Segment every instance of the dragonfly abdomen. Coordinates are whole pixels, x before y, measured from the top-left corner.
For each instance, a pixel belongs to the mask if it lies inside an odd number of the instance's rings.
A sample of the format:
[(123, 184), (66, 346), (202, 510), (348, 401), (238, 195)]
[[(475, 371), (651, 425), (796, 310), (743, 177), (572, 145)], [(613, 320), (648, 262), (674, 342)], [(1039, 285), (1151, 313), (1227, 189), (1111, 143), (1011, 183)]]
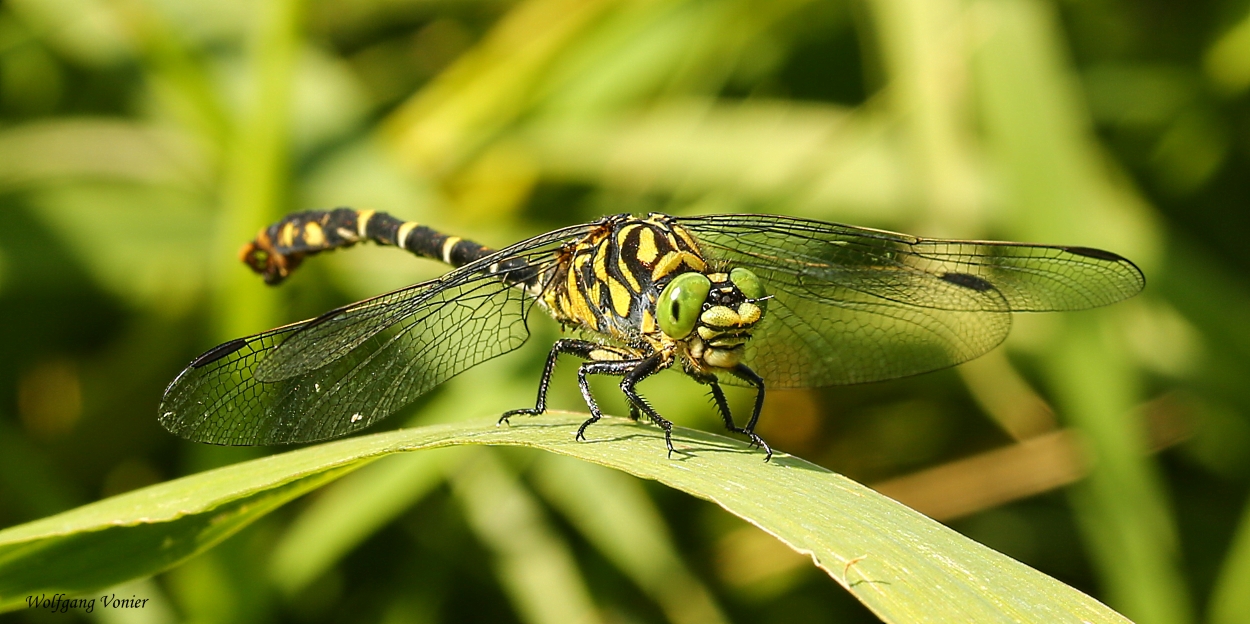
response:
[(281, 282), (300, 265), (304, 257), (324, 251), (353, 246), (358, 242), (371, 241), (379, 244), (399, 247), (418, 255), (440, 261), (457, 268), (491, 254), (495, 250), (470, 240), (448, 235), (413, 221), (403, 221), (384, 212), (338, 208), (330, 211), (306, 211), (292, 214), (260, 231), (255, 239), (242, 248), (239, 258), (272, 285)]

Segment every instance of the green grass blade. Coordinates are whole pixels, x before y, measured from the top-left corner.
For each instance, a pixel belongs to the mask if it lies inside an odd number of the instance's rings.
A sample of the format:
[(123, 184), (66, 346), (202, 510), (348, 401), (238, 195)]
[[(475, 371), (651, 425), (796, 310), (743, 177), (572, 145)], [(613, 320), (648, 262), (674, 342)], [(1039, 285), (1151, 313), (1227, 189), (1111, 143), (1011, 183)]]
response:
[(602, 623), (569, 545), (548, 523), (537, 500), (521, 485), (514, 474), (492, 454), (477, 450), (460, 465), (449, 471), (447, 477), (469, 524), (480, 541), (491, 550), (496, 575), (512, 601), (521, 620), (529, 624)]
[(1250, 612), (1250, 507), (1243, 515), (1225, 560), (1211, 597), (1209, 611), (1209, 623), (1214, 624), (1233, 624), (1244, 621), (1246, 614)]
[(658, 604), (672, 624), (723, 624), (728, 621), (712, 594), (685, 565), (658, 509), (637, 481), (617, 472), (557, 455), (544, 455), (534, 464), (533, 475), (538, 491), (592, 544)]
[(290, 596), (296, 594), (331, 568), (344, 556), (360, 543), (392, 521), (441, 483), (447, 462), (458, 462), (458, 458), (446, 455), (449, 451), (438, 453), (423, 453), (399, 456), (368, 466), (328, 488), (294, 522), (275, 547), (270, 564), (270, 577), (274, 584)]
[[(80, 594), (158, 572), (208, 549), (279, 506), (340, 476), (354, 465), (313, 470), (304, 475), (282, 481), (263, 478), (277, 476), (269, 467), (246, 462), (122, 495), (0, 532), (0, 611), (22, 607), (26, 596), (48, 593)], [(247, 486), (253, 475), (264, 475), (251, 487)]]
[(236, 121), (232, 138), (227, 147), (222, 183), (222, 209), (216, 222), (213, 258), (219, 259), (213, 268), (216, 279), (214, 319), (223, 338), (248, 334), (273, 325), (271, 318), (277, 308), (277, 296), (247, 272), (238, 270), (236, 253), (241, 241), (250, 240), (260, 228), (275, 220), (287, 209), (290, 157), (291, 111), (295, 69), (302, 38), (301, 30), (304, 6), (302, 0), (280, 0), (264, 4), (250, 42), (248, 104)]
[[(1152, 274), (1159, 236), (1153, 218), (1134, 191), (1110, 171), (1089, 130), (1089, 121), (1074, 86), (1057, 17), (1048, 5), (1030, 0), (978, 1), (977, 13), (991, 35), (979, 46), (974, 66), (989, 147), (1001, 159), (1008, 196), (1019, 212), (1009, 236), (1023, 240), (1044, 240), (1113, 249), (1131, 256)], [(1143, 384), (1122, 337), (1128, 333), (1113, 331), (1118, 317), (1140, 301), (1116, 309), (1085, 313), (1065, 319), (1067, 332), (1050, 346), (1048, 373), (1059, 417), (1079, 428), (1095, 461), (1089, 479), (1071, 489), (1073, 509), (1109, 602), (1145, 624), (1181, 624), (1195, 620), (1180, 558), (1178, 532), (1160, 470), (1149, 457), (1147, 439), (1131, 411), (1142, 399)]]
[(512, 427), (495, 427), (491, 420), (406, 429), (338, 441), (225, 467), (121, 495), (38, 521), (0, 531), (0, 607), (18, 608), (27, 594), (83, 592), (162, 570), (207, 548), (279, 504), (338, 477), (366, 461), (391, 453), (466, 444), (508, 445), (534, 447), (607, 466), (662, 483), (716, 503), (812, 557), (814, 562), (887, 622), (1126, 622), (1123, 617), (1078, 591), (971, 540), (852, 481), (795, 457), (779, 454), (769, 464), (738, 440), (682, 428), (673, 432), (678, 453), (667, 459), (658, 430), (612, 417), (590, 429), (588, 442), (577, 443), (571, 434), (584, 415), (554, 414), (519, 421)]

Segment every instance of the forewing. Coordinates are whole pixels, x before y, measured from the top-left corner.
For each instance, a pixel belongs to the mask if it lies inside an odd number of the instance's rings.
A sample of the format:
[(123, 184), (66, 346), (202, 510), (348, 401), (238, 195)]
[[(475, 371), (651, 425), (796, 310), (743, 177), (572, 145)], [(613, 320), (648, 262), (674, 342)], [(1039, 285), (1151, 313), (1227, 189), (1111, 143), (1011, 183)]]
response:
[[(160, 421), (168, 430), (193, 441), (232, 445), (262, 445), (309, 442), (342, 436), (381, 420), (445, 380), (481, 362), (518, 348), (528, 337), (527, 316), (534, 299), (522, 286), (512, 285), (502, 277), (543, 279), (563, 231), (537, 238), (451, 272), (441, 278), (344, 307), (310, 320), (226, 343), (199, 357), (170, 384), (161, 403)], [(495, 263), (516, 268), (492, 275), (485, 271)]]
[(785, 217), (756, 215), (717, 215), (679, 219), (698, 239), (706, 256), (715, 263), (749, 268), (762, 278), (771, 296), (765, 317), (755, 328), (743, 361), (766, 379), (768, 387), (799, 387), (859, 383), (912, 375), (950, 366), (980, 356), (1001, 342), (1009, 332), (1012, 311), (1073, 310), (1109, 304), (1136, 294), (1145, 283), (1138, 268), (1117, 255), (1092, 249), (1006, 243), (922, 239), (896, 233)]

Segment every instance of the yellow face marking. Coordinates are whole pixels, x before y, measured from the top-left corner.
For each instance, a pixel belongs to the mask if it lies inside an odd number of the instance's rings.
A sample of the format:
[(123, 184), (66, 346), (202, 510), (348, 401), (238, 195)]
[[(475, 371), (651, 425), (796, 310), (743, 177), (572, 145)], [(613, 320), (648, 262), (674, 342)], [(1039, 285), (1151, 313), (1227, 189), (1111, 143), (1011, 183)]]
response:
[(356, 234), (358, 238), (366, 238), (367, 234), (367, 226), (369, 222), (374, 215), (376, 211), (371, 209), (365, 209), (367, 210), (362, 210), (357, 213), (357, 227)]
[(416, 228), (419, 224), (413, 221), (409, 221), (402, 224), (398, 229), (396, 240), (396, 245), (402, 248), (406, 248), (406, 241), (412, 230)]
[(462, 239), (461, 237), (449, 236), (444, 242), (442, 246), (441, 253), (442, 261), (447, 264), (451, 264), (451, 253), (453, 249)]
[(320, 224), (315, 222), (309, 222), (304, 225), (303, 232), (303, 239), (305, 243), (311, 247), (322, 247), (325, 242), (324, 232)]
[(708, 275), (709, 280), (715, 283), (725, 282), (728, 278), (728, 274), (724, 273), (715, 273)]
[(292, 222), (287, 222), (283, 227), (279, 235), (279, 245), (286, 247), (290, 247), (293, 245), (295, 236), (295, 224)]
[(658, 255), (658, 249), (656, 245), (654, 231), (649, 228), (644, 228), (640, 234), (637, 255), (639, 260), (643, 263), (649, 265), (654, 262)]
[(703, 312), (700, 316), (700, 321), (707, 325), (715, 327), (731, 327), (741, 324), (739, 314), (732, 309), (725, 306), (714, 306)]
[(688, 252), (680, 251), (674, 251), (667, 254), (661, 258), (652, 271), (652, 280), (656, 281), (672, 273), (678, 269), (684, 264), (690, 267), (696, 271), (703, 271), (706, 267), (705, 263), (697, 256)]
[(741, 324), (748, 325), (756, 323), (762, 317), (762, 312), (758, 305), (748, 302), (739, 305), (738, 312)]
[(631, 299), (630, 293), (623, 284), (614, 279), (609, 279), (607, 282), (614, 310), (619, 317), (626, 317), (629, 315)]

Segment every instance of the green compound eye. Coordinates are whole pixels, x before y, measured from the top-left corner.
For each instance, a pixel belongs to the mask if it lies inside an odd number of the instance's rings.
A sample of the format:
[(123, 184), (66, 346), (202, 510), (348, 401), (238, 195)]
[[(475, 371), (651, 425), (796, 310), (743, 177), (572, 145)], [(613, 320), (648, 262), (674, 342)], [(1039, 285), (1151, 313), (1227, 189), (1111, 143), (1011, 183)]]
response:
[[(734, 268), (730, 273), (730, 280), (748, 299), (757, 300), (763, 299), (766, 295), (763, 285), (757, 276), (752, 272), (743, 268)], [(758, 304), (762, 309), (766, 301), (759, 301)]]
[(673, 279), (663, 290), (657, 303), (657, 321), (664, 334), (671, 338), (679, 340), (690, 334), (699, 318), (704, 303), (710, 290), (711, 282), (705, 275), (698, 273), (685, 273)]

